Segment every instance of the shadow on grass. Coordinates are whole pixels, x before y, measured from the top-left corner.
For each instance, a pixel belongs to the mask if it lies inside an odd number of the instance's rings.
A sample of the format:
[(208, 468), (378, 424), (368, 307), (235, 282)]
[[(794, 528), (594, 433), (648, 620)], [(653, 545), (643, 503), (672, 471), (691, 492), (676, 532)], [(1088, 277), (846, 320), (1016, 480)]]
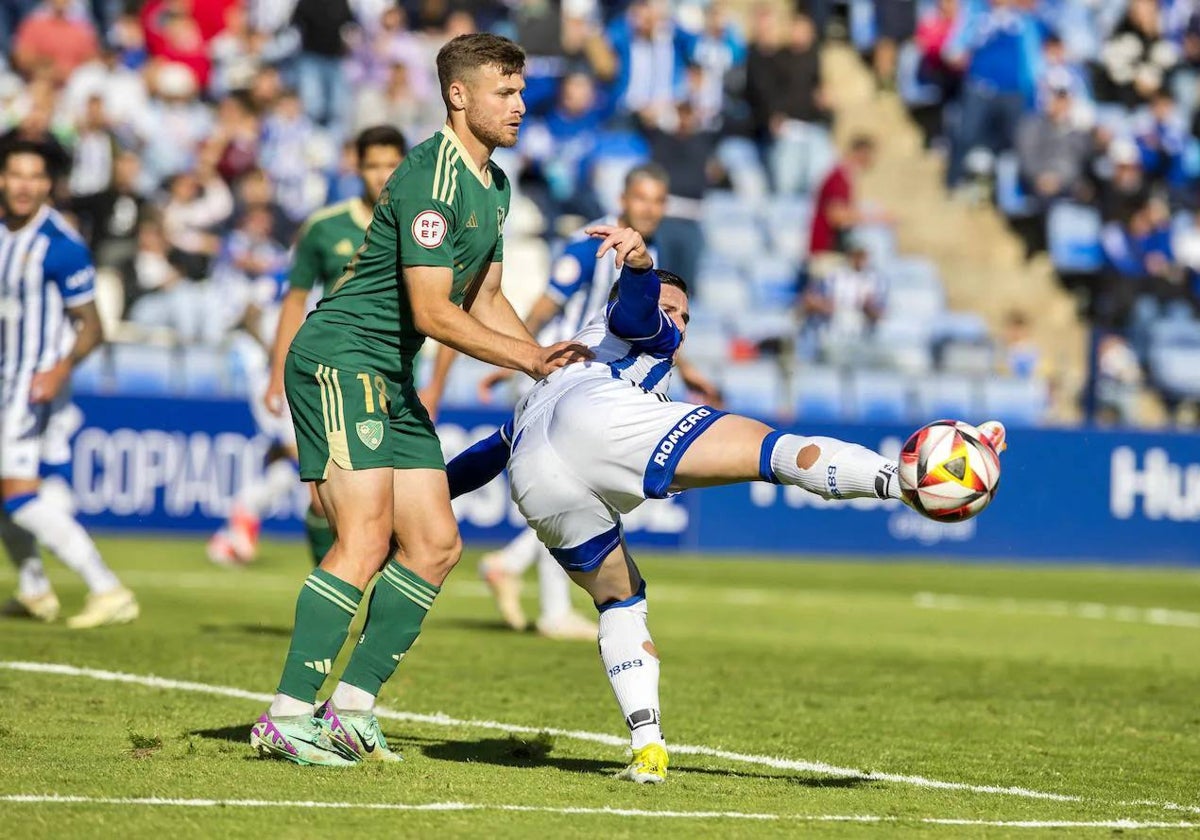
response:
[[(452, 741), (432, 742), (419, 748), (426, 757), (436, 760), (486, 764), (508, 767), (525, 768), (552, 767), (566, 772), (613, 775), (623, 767), (622, 762), (552, 755), (553, 746), (550, 739), (530, 739), (510, 738), (488, 738), (472, 741)], [(683, 774), (770, 780), (812, 788), (855, 788), (877, 786), (876, 782), (856, 777), (814, 777), (782, 773), (774, 774), (689, 766), (674, 763), (670, 769)]]
[(507, 634), (520, 633), (533, 633), (532, 625), (527, 631), (515, 631), (498, 618), (484, 618), (451, 617), (447, 618), (437, 618), (438, 626), (475, 631), (492, 632), (499, 632)]
[(211, 740), (218, 740), (244, 744), (248, 744), (252, 723), (245, 723), (232, 726), (210, 729), (188, 731), (188, 735)]
[(200, 631), (207, 634), (230, 634), (263, 636), (281, 638), (290, 638), (293, 629), (289, 627), (243, 623), (234, 623), (230, 624), (205, 624), (200, 626)]

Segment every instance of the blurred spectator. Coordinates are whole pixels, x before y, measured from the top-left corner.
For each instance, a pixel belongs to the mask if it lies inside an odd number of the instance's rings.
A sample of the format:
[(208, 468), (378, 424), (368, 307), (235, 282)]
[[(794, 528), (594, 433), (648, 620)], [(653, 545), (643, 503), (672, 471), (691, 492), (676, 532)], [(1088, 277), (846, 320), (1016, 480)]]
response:
[(1099, 340), (1097, 351), (1096, 389), (1097, 421), (1102, 424), (1130, 425), (1137, 421), (1137, 402), (1143, 375), (1136, 353), (1124, 338), (1114, 333), (1108, 333)]
[(197, 98), (198, 91), (194, 75), (185, 67), (178, 64), (166, 64), (159, 67), (153, 75), (153, 94), (139, 125), (139, 135), (145, 139), (143, 162), (150, 176), (157, 181), (189, 168), (194, 164), (197, 147), (212, 132), (212, 115), (208, 108)]
[(1127, 325), (1135, 299), (1144, 295), (1164, 301), (1179, 297), (1185, 289), (1176, 281), (1168, 213), (1160, 203), (1152, 201), (1139, 208), (1125, 221), (1110, 222), (1104, 228), (1100, 237), (1106, 265), (1093, 304), (1094, 318), (1104, 327), (1120, 330)]
[(694, 107), (688, 102), (680, 102), (673, 119), (656, 121), (650, 111), (640, 117), (650, 147), (652, 160), (666, 172), (669, 191), (666, 214), (658, 228), (656, 243), (660, 262), (688, 280), (694, 294), (701, 295), (695, 285), (700, 259), (704, 249), (704, 236), (700, 221), (702, 214), (702, 201), (710, 182), (715, 180), (717, 133), (700, 127)]
[(300, 50), (296, 67), (299, 91), (307, 116), (312, 120), (326, 126), (338, 126), (342, 124), (346, 99), (342, 86), (341, 68), (346, 51), (345, 30), (354, 20), (348, 0), (297, 0), (292, 21), (300, 35)]
[(111, 186), (118, 149), (117, 140), (110, 128), (104, 109), (104, 100), (97, 94), (89, 98), (83, 118), (78, 127), (68, 185), (70, 196), (70, 206), (77, 219), (81, 234), (90, 241), (95, 241), (98, 220), (106, 202), (106, 196)]
[(747, 45), (737, 27), (732, 23), (724, 0), (713, 0), (705, 11), (704, 27), (697, 39), (692, 53), (691, 64), (698, 76), (696, 83), (689, 86), (693, 106), (705, 126), (713, 125), (711, 117), (718, 117), (726, 112), (726, 93), (732, 73), (742, 75), (747, 58)]
[(1172, 196), (1174, 204), (1194, 207), (1196, 203), (1192, 188), (1192, 181), (1185, 167), (1184, 157), (1189, 139), (1188, 128), (1171, 95), (1165, 91), (1160, 91), (1152, 97), (1149, 112), (1144, 114), (1137, 127), (1136, 140), (1145, 174), (1152, 184), (1164, 186)]
[(232, 183), (255, 167), (259, 156), (260, 122), (247, 95), (243, 93), (234, 93), (221, 100), (216, 109), (216, 125), (211, 138), (207, 141), (216, 160), (217, 171), (226, 182)]
[(1029, 317), (1024, 311), (1012, 310), (1005, 315), (1001, 344), (1001, 351), (998, 356), (999, 372), (1005, 376), (1023, 379), (1032, 379), (1045, 375), (1043, 353), (1033, 337)]
[(365, 86), (359, 89), (355, 102), (354, 120), (352, 124), (354, 132), (382, 123), (393, 124), (407, 136), (426, 138), (436, 131), (445, 118), (445, 108), (439, 96), (419, 97), (409, 82), (411, 64), (397, 63), (391, 66), (386, 86), (382, 87)]
[(1043, 43), (1041, 69), (1038, 75), (1038, 110), (1045, 110), (1053, 96), (1065, 89), (1073, 103), (1071, 117), (1077, 128), (1088, 129), (1094, 124), (1094, 104), (1086, 70), (1069, 57), (1064, 43), (1058, 35), (1052, 33), (1045, 36)]
[(822, 359), (829, 364), (853, 364), (865, 346), (864, 340), (885, 312), (886, 292), (882, 279), (869, 263), (869, 254), (861, 241), (851, 234), (846, 238), (847, 259), (811, 278), (803, 290), (799, 303), (804, 322), (801, 339), (801, 345), (818, 350)]
[(4, 149), (10, 144), (17, 141), (26, 141), (38, 144), (45, 150), (49, 161), (52, 175), (57, 181), (68, 173), (71, 157), (51, 128), (53, 116), (53, 91), (47, 89), (44, 96), (41, 92), (35, 93), (31, 84), (29, 100), (24, 114), (16, 125), (0, 137), (0, 149)]
[(104, 112), (113, 128), (126, 143), (132, 142), (148, 106), (148, 97), (144, 78), (140, 73), (121, 64), (120, 54), (116, 49), (106, 47), (97, 58), (78, 67), (71, 75), (61, 96), (60, 107), (63, 114), (74, 123), (83, 118), (90, 98), (97, 95), (103, 97)]
[[(231, 327), (239, 321), (247, 306), (259, 297), (254, 288), (260, 284), (275, 288), (286, 274), (288, 259), (287, 249), (272, 237), (273, 220), (269, 208), (262, 206), (250, 206), (244, 213), (235, 228), (225, 237), (214, 265), (212, 282), (220, 299), (224, 302), (220, 313), (213, 313)], [(276, 296), (272, 294), (266, 297), (272, 299)]]
[(1126, 221), (1139, 209), (1145, 206), (1151, 195), (1151, 185), (1145, 177), (1138, 148), (1132, 141), (1122, 138), (1111, 141), (1108, 147), (1105, 161), (1111, 169), (1111, 175), (1106, 179), (1102, 179), (1099, 186), (1099, 206), (1103, 221)]
[(541, 115), (554, 106), (563, 79), (574, 72), (587, 72), (599, 82), (611, 82), (617, 71), (617, 59), (603, 31), (596, 24), (590, 2), (548, 2), (544, 0), (518, 0), (513, 15), (515, 38), (527, 51), (525, 100), (530, 114)]
[[(169, 248), (159, 219), (149, 218), (142, 221), (137, 228), (137, 251), (125, 283), (127, 316), (130, 320), (143, 326), (172, 326), (173, 322), (191, 318), (186, 309), (189, 301), (184, 300), (175, 305), (173, 290), (185, 286), (183, 276), (168, 260)], [(184, 310), (176, 317), (171, 317), (177, 310)]]
[(147, 49), (150, 57), (188, 68), (199, 91), (207, 88), (212, 67), (205, 33), (195, 16), (194, 12), (202, 12), (206, 20), (214, 13), (224, 16), (224, 8), (229, 5), (228, 0), (205, 0), (193, 6), (192, 0), (149, 0), (142, 9), (140, 16), (145, 35)]
[(226, 27), (208, 44), (213, 67), (209, 89), (212, 95), (220, 97), (234, 91), (245, 90), (251, 86), (255, 75), (264, 64), (281, 62), (299, 45), (299, 37), (295, 30), (289, 28), (273, 34), (252, 28), (249, 14), (242, 4), (230, 6), (226, 14)]
[(61, 85), (77, 67), (95, 57), (99, 49), (96, 31), (88, 16), (75, 9), (73, 0), (44, 0), (23, 19), (17, 29), (10, 58), (15, 68), (27, 77), (32, 76), (41, 66), (50, 68), (54, 81)]
[(661, 0), (633, 0), (626, 14), (611, 27), (609, 36), (618, 60), (619, 69), (615, 82), (615, 95), (618, 106), (627, 113), (643, 112), (647, 109), (670, 111), (682, 90), (686, 66), (691, 56), (693, 40), (691, 36), (675, 24), (670, 15), (669, 4)]
[(951, 154), (947, 174), (948, 185), (953, 189), (962, 182), (968, 153), (980, 147), (997, 154), (1013, 147), (1017, 125), (1024, 110), (1035, 101), (1035, 70), (1040, 52), (1040, 35), (1037, 23), (1031, 13), (1015, 5), (1015, 0), (991, 0), (988, 5), (981, 8), (969, 7), (964, 13), (959, 27), (946, 48), (947, 57), (955, 65), (964, 68), (961, 109), (957, 131), (952, 132)]
[(959, 12), (959, 0), (939, 0), (921, 18), (917, 26), (914, 40), (919, 52), (918, 77), (920, 83), (934, 85), (941, 91), (941, 101), (946, 102), (956, 97), (961, 77), (961, 69), (948, 62), (944, 53), (952, 33), (958, 22)]
[(112, 182), (109, 188), (98, 196), (94, 206), (94, 221), (89, 244), (95, 256), (97, 266), (116, 269), (124, 273), (131, 268), (137, 251), (137, 237), (140, 224), (147, 218), (150, 208), (141, 187), (141, 171), (140, 160), (136, 153), (125, 151), (118, 154), (114, 165)]
[(333, 204), (362, 195), (363, 189), (363, 182), (361, 176), (358, 172), (356, 147), (354, 139), (350, 139), (343, 142), (341, 152), (337, 163), (329, 174), (326, 189), (326, 204)]
[(1159, 7), (1156, 0), (1129, 0), (1126, 14), (1103, 45), (1099, 59), (1101, 71), (1098, 75), (1096, 90), (1097, 98), (1102, 101), (1119, 103), (1131, 107), (1149, 101), (1164, 85), (1165, 77), (1179, 62), (1179, 48), (1163, 35)]
[(878, 85), (885, 90), (895, 90), (898, 45), (911, 39), (915, 33), (917, 12), (917, 0), (874, 0), (875, 23), (877, 38), (873, 53), (873, 63)]
[(801, 14), (795, 15), (786, 29), (787, 41), (781, 45), (777, 42), (779, 27), (774, 10), (760, 9), (756, 18), (755, 40), (747, 63), (747, 95), (753, 115), (756, 134), (767, 143), (772, 179), (777, 192), (792, 193), (810, 186), (805, 181), (814, 125), (829, 122), (829, 113), (822, 83), (815, 29), (810, 18)]
[(1026, 114), (1019, 125), (1016, 138), (1016, 148), (1021, 178), (1042, 211), (1054, 199), (1075, 195), (1084, 185), (1088, 162), (1092, 154), (1092, 140), (1089, 133), (1078, 128), (1072, 118), (1074, 104), (1070, 77), (1058, 67), (1046, 82), (1048, 94), (1043, 113)]
[[(409, 97), (417, 101), (440, 100), (433, 67), (419, 37), (407, 29), (407, 18), (403, 9), (391, 4), (381, 15), (376, 23), (354, 32), (354, 47), (345, 72), (345, 80), (360, 91), (381, 89), (388, 85), (398, 64), (405, 65)], [(363, 125), (378, 124), (374, 121)]]
[(858, 174), (868, 171), (873, 165), (875, 156), (875, 141), (868, 136), (860, 135), (852, 138), (848, 150), (839, 163), (826, 176), (816, 194), (811, 230), (809, 251), (810, 257), (818, 258), (832, 252), (844, 252), (848, 236), (854, 227), (866, 223), (888, 221), (885, 215), (870, 213), (859, 206), (854, 197), (854, 182)]
[[(255, 168), (244, 174), (236, 183), (235, 212), (240, 216), (246, 214), (251, 207), (264, 207), (271, 213), (273, 220), (272, 234), (275, 239), (282, 242), (290, 242), (300, 225), (288, 217), (276, 201), (273, 186), (267, 172), (261, 168)], [(359, 192), (351, 195), (361, 195), (361, 181), (359, 181)]]
[(148, 60), (149, 54), (146, 45), (145, 33), (137, 13), (127, 12), (118, 16), (107, 35), (108, 42), (120, 56), (120, 63), (125, 67), (136, 70), (142, 68)]
[(170, 248), (170, 259), (189, 280), (201, 280), (208, 275), (212, 258), (219, 250), (220, 240), (214, 231), (230, 217), (234, 209), (232, 195), (222, 179), (205, 165), (195, 173), (187, 172), (174, 175), (167, 184), (168, 196), (162, 214), (162, 227)]
[(273, 184), (275, 199), (293, 221), (298, 223), (324, 202), (323, 183), (315, 194), (312, 188), (312, 173), (315, 156), (319, 156), (322, 141), (304, 110), (299, 96), (291, 91), (285, 91), (264, 121), (262, 134), (260, 159)]
[(532, 119), (521, 131), (518, 150), (530, 166), (523, 179), (528, 193), (550, 221), (562, 214), (579, 215), (589, 219), (599, 217), (603, 212), (590, 180), (590, 164), (598, 142), (598, 135), (609, 111), (601, 101), (592, 79), (586, 73), (572, 73), (565, 77), (561, 86), (557, 105), (546, 117)]

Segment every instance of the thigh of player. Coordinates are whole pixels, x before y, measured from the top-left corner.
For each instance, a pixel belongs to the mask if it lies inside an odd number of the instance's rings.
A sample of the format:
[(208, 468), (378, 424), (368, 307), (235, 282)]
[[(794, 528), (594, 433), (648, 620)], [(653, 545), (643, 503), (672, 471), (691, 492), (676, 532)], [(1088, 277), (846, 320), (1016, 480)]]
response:
[(50, 412), (48, 405), (29, 406), (26, 396), (19, 394), (5, 407), (0, 425), (0, 495), (4, 500), (37, 492), (44, 436)]

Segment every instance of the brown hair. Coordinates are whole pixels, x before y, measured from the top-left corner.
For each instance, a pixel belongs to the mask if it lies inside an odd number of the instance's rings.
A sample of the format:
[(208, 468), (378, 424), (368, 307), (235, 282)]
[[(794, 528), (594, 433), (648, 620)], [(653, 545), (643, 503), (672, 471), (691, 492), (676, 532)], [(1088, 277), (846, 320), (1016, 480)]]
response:
[(448, 95), (450, 85), (456, 81), (465, 81), (469, 74), (483, 67), (491, 65), (497, 67), (503, 76), (523, 72), (525, 65), (525, 51), (512, 40), (489, 33), (473, 33), (458, 36), (443, 45), (437, 55), (436, 62), (440, 87), (443, 99), (449, 109), (450, 105)]

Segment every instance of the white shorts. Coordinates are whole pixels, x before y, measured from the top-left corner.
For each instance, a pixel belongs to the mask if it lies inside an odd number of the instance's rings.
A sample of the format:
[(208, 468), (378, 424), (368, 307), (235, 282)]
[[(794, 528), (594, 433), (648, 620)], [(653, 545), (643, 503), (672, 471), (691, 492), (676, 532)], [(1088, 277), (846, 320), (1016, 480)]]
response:
[(280, 445), (295, 449), (296, 441), (290, 412), (285, 399), (282, 413), (278, 416), (269, 411), (263, 401), (270, 379), (270, 364), (268, 352), (255, 340), (244, 334), (239, 333), (234, 337), (233, 348), (240, 358), (245, 372), (250, 409), (259, 433)]
[(622, 380), (594, 378), (573, 383), (554, 398), (539, 400), (518, 409), (512, 453), (508, 465), (513, 499), (523, 515), (561, 565), (569, 571), (591, 571), (621, 542), (620, 514), (631, 511), (647, 499), (668, 497), (677, 465), (689, 446), (724, 412), (705, 406), (669, 401)]
[(28, 401), (30, 375), (25, 375), (13, 388), (4, 390), (13, 398), (3, 409), (3, 419), (0, 423), (0, 478), (32, 480), (38, 478), (42, 463), (57, 465), (68, 463), (71, 458), (71, 439), (82, 424), (82, 413), (70, 400), (69, 394), (63, 393), (53, 403), (32, 405)]

